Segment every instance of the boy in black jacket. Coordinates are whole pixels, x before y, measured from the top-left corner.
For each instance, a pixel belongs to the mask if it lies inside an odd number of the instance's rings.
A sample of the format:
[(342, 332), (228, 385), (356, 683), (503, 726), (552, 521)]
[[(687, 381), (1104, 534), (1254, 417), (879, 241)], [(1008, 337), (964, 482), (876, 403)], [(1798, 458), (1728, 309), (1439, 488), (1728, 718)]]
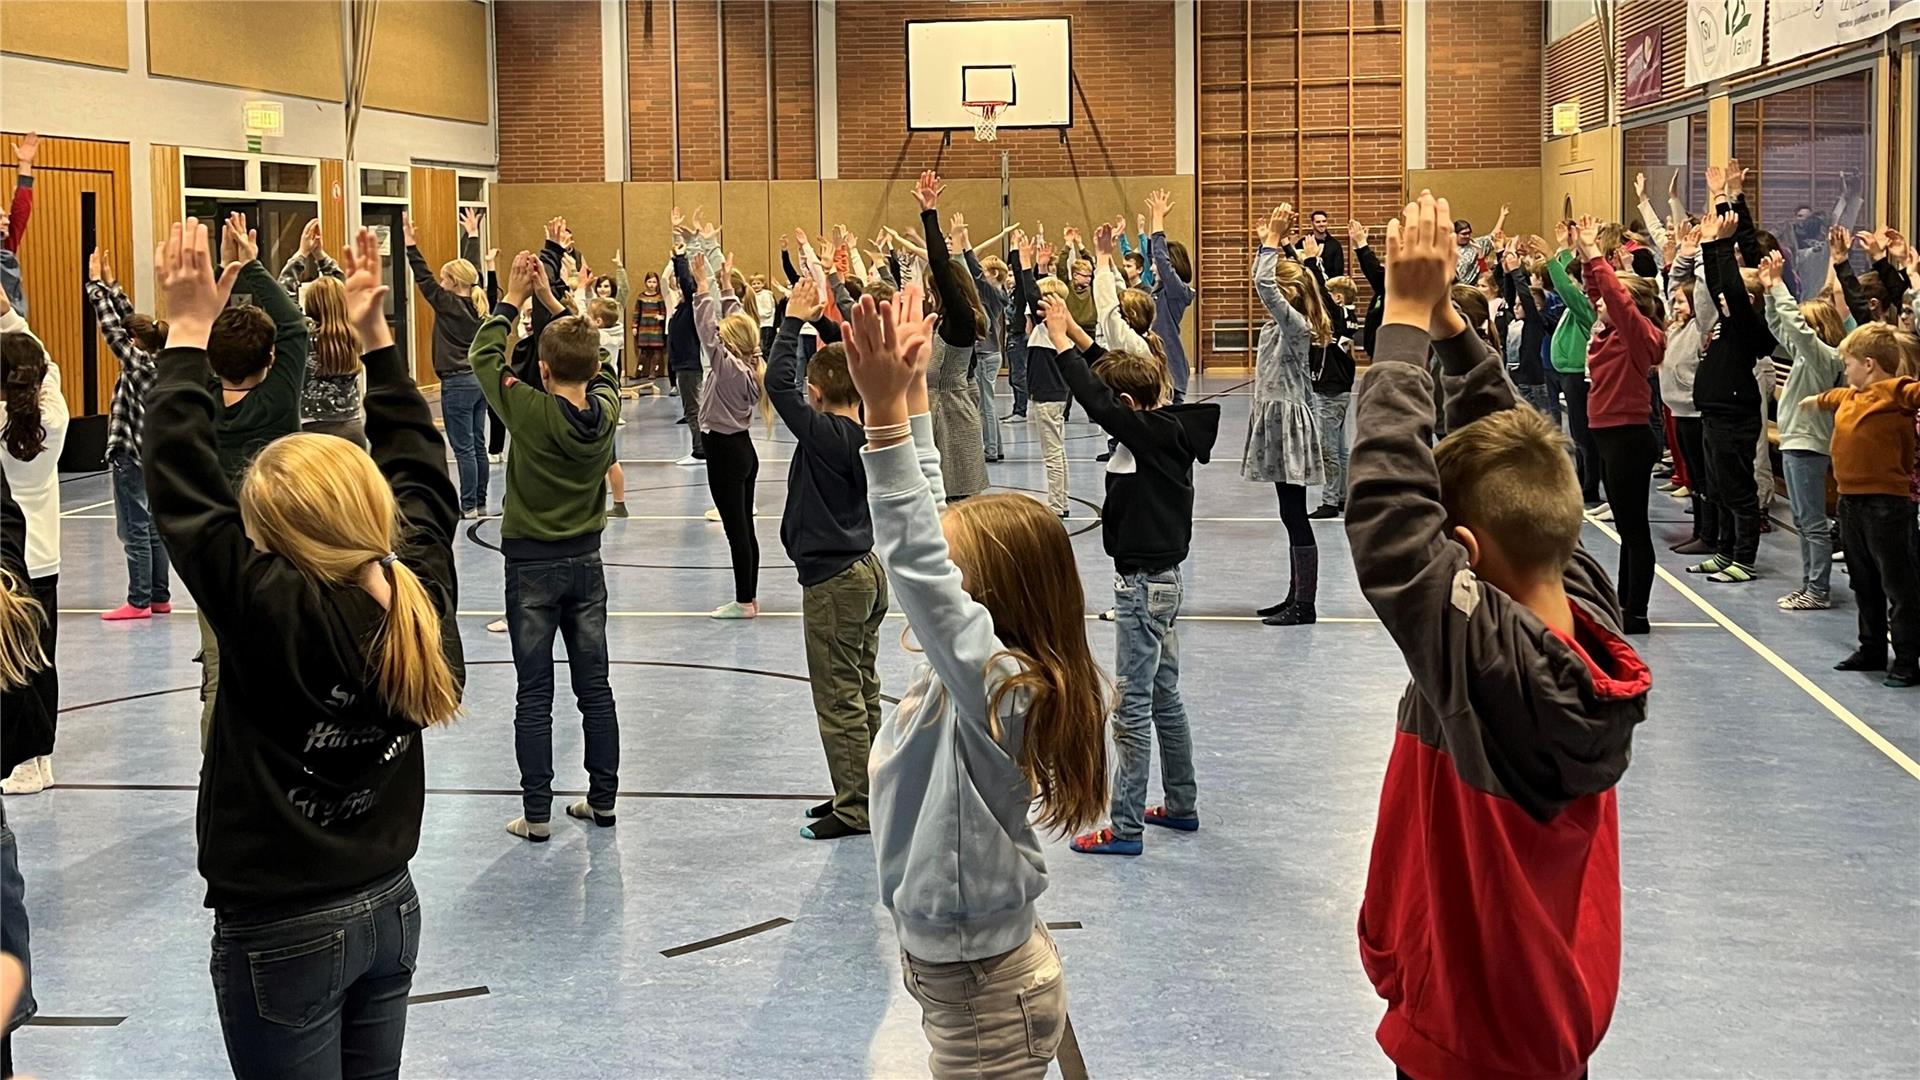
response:
[(867, 764), (872, 740), (882, 720), (877, 661), (879, 631), (889, 606), (888, 580), (875, 554), (861, 452), (867, 440), (861, 424), (861, 401), (848, 373), (844, 348), (836, 342), (823, 347), (806, 365), (803, 391), (799, 347), (801, 326), (818, 318), (823, 307), (815, 281), (801, 277), (787, 298), (765, 377), (768, 397), (797, 442), (789, 468), (787, 501), (781, 524), (781, 542), (796, 566), (803, 593), (803, 620), (808, 668), (820, 734), (834, 788), (834, 798), (807, 811), (815, 821), (800, 831), (808, 839), (833, 839), (869, 833)]
[[(1199, 829), (1189, 728), (1178, 689), (1179, 651), (1176, 622), (1184, 595), (1181, 568), (1190, 548), (1194, 500), (1193, 465), (1207, 461), (1218, 431), (1219, 407), (1211, 404), (1165, 404), (1172, 396), (1171, 375), (1159, 357), (1105, 352), (1078, 326), (1065, 302), (1049, 298), (1043, 304), (1060, 374), (1091, 417), (1120, 443), (1106, 467), (1106, 500), (1101, 514), (1104, 546), (1115, 565), (1116, 674), (1121, 696), (1112, 721), (1117, 751), (1109, 827), (1074, 838), (1071, 848), (1082, 853), (1140, 855), (1145, 822), (1189, 832)], [(1161, 749), (1165, 806), (1145, 807), (1152, 741), (1157, 732)]]

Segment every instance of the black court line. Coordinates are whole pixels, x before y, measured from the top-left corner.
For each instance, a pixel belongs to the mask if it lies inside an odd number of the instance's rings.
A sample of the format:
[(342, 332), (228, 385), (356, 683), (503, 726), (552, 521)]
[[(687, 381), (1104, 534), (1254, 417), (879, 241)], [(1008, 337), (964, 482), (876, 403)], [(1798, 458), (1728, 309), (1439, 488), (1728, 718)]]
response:
[[(661, 799), (732, 801), (825, 801), (833, 796), (816, 793), (762, 793), (622, 790), (616, 792), (616, 797), (624, 799)], [(79, 783), (59, 782), (47, 790), (100, 791), (163, 791), (190, 792), (199, 790), (197, 784), (159, 783)], [(429, 795), (504, 796), (520, 797), (523, 793), (519, 788), (427, 788), (424, 792)], [(554, 789), (556, 797), (577, 797), (589, 794), (585, 789)]]
[(67, 706), (57, 710), (61, 714), (87, 709), (189, 691), (198, 691), (198, 684), (192, 686), (172, 688), (145, 692), (97, 701)]
[(778, 917), (746, 928), (661, 951), (661, 956), (671, 958), (728, 943), (791, 924), (792, 920), (784, 917)]
[(1045, 924), (1048, 930), (1075, 930), (1084, 929), (1083, 923), (1077, 920), (1069, 921), (1049, 922)]
[[(608, 561), (603, 559), (603, 566), (623, 568), (670, 570), (731, 571), (732, 565), (657, 564)], [(479, 531), (485, 519), (473, 522), (467, 529), (467, 538), (478, 546), (501, 553), (501, 547), (481, 537)], [(797, 569), (793, 564), (763, 563), (760, 569)], [(609, 520), (620, 520), (610, 516)]]
[(1064, 1019), (1064, 1030), (1056, 1055), (1063, 1080), (1089, 1080), (1087, 1069), (1069, 1013)]
[(108, 469), (95, 472), (90, 472), (61, 477), (59, 483), (63, 484), (103, 476), (108, 474)]
[(128, 1018), (124, 1016), (52, 1016), (40, 1015), (25, 1021), (25, 1026), (62, 1027), (117, 1027)]
[(1202, 403), (1231, 394), (1236, 391), (1251, 385), (1253, 379), (1249, 379), (1228, 388), (1192, 399), (1189, 403)]
[(487, 995), (491, 993), (488, 986), (473, 987), (411, 996), (407, 999), (409, 1005), (420, 1005)]

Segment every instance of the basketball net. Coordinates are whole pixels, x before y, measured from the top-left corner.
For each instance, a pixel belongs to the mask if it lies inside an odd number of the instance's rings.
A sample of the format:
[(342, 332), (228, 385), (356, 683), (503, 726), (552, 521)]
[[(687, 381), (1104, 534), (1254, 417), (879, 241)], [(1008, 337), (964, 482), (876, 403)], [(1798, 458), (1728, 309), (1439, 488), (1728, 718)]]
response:
[(1006, 102), (990, 101), (981, 102), (964, 102), (963, 106), (976, 115), (975, 130), (975, 141), (988, 142), (997, 141), (998, 112), (1005, 107)]

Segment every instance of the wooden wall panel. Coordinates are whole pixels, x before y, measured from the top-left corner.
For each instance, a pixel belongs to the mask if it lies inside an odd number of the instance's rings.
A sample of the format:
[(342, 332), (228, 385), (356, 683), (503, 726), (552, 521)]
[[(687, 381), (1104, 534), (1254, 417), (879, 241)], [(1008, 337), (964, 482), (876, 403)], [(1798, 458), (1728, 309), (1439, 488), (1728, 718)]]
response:
[[(239, 0), (147, 0), (148, 67), (150, 74), (337, 102), (344, 100), (340, 0), (281, 0), (269, 5)], [(440, 78), (440, 73), (409, 67), (410, 78)]]
[[(411, 171), (411, 221), (416, 232), (419, 248), (429, 267), (437, 269), (442, 263), (458, 257), (459, 235), (455, 173), (449, 169), (413, 167)], [(438, 379), (432, 368), (432, 338), (435, 318), (431, 307), (423, 302), (413, 302), (410, 307), (413, 342), (413, 364), (416, 381), (422, 386), (438, 385)], [(405, 258), (404, 239), (395, 237), (391, 258), (397, 262)], [(411, 282), (408, 272), (402, 269), (401, 280)]]
[[(1407, 187), (1410, 196), (1425, 188), (1450, 199), (1454, 218), (1474, 222), (1476, 235), (1490, 231), (1502, 205), (1509, 206), (1510, 212), (1505, 231), (1508, 235), (1550, 234), (1548, 220), (1541, 217), (1542, 197), (1542, 171), (1537, 168), (1505, 168), (1501, 169), (1409, 170)], [(1359, 273), (1357, 264), (1349, 257), (1348, 266), (1357, 279)], [(1377, 228), (1372, 243), (1385, 243)], [(1337, 228), (1340, 234), (1344, 245), (1344, 228)]]
[(365, 104), (371, 108), (484, 124), (491, 119), (491, 75), (489, 62), (489, 6), (469, 0), (380, 0), (375, 21), (370, 74)]
[[(179, 220), (184, 208), (181, 163), (181, 149), (177, 146), (155, 144), (150, 147), (150, 211), (153, 235), (157, 243), (167, 236), (172, 224)], [(157, 317), (165, 318), (164, 300), (157, 295), (153, 299), (152, 313)], [(131, 252), (129, 257), (119, 262), (123, 268), (131, 265)], [(132, 296), (131, 282), (126, 282), (128, 293)]]
[(327, 251), (336, 252), (344, 249), (347, 217), (346, 202), (346, 185), (344, 163), (341, 159), (326, 158), (319, 161), (320, 202), (319, 217), (321, 222), (323, 243)]
[(71, 0), (7, 0), (0, 4), (0, 51), (125, 71), (129, 65), (125, 0), (93, 5), (79, 18)]
[[(18, 254), (28, 298), (28, 321), (61, 369), (63, 393), (73, 416), (89, 416), (106, 412), (119, 368), (88, 314), (83, 292), (89, 251), (85, 240), (83, 207), (90, 193), (94, 204), (94, 245), (112, 252), (130, 298), (134, 298), (132, 216), (128, 144), (43, 137), (35, 164), (34, 204)], [(16, 167), (11, 150), (20, 133), (0, 132), (0, 176), (10, 176)], [(89, 374), (87, 360), (89, 347), (93, 352), (93, 367)]]

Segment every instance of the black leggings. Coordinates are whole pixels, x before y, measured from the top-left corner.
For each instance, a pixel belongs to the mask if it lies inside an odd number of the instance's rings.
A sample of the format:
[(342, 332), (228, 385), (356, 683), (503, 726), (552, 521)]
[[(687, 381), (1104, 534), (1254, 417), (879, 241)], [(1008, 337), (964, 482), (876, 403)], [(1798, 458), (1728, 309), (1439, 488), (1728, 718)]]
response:
[(720, 515), (729, 547), (735, 582), (735, 600), (743, 605), (756, 600), (760, 552), (753, 521), (754, 494), (759, 461), (749, 433), (703, 433), (710, 492)]
[(1624, 614), (1632, 616), (1646, 617), (1655, 562), (1648, 515), (1649, 480), (1660, 449), (1651, 429), (1646, 423), (1590, 430), (1599, 454), (1599, 463), (1621, 547), (1616, 582), (1617, 591)]
[(1583, 373), (1562, 373), (1562, 386), (1566, 400), (1566, 413), (1570, 437), (1576, 448), (1576, 463), (1584, 500), (1589, 503), (1600, 502), (1601, 472), (1598, 451), (1588, 425), (1587, 412), (1589, 385), (1587, 376)]
[(1711, 545), (1717, 545), (1719, 541), (1714, 514), (1708, 504), (1711, 481), (1705, 451), (1703, 422), (1699, 416), (1676, 416), (1674, 420), (1676, 436), (1679, 444), (1676, 457), (1684, 462), (1688, 479), (1693, 526), (1693, 536)]
[(1288, 534), (1290, 547), (1315, 547), (1316, 543), (1306, 507), (1307, 488), (1303, 485), (1276, 483), (1280, 515)]

